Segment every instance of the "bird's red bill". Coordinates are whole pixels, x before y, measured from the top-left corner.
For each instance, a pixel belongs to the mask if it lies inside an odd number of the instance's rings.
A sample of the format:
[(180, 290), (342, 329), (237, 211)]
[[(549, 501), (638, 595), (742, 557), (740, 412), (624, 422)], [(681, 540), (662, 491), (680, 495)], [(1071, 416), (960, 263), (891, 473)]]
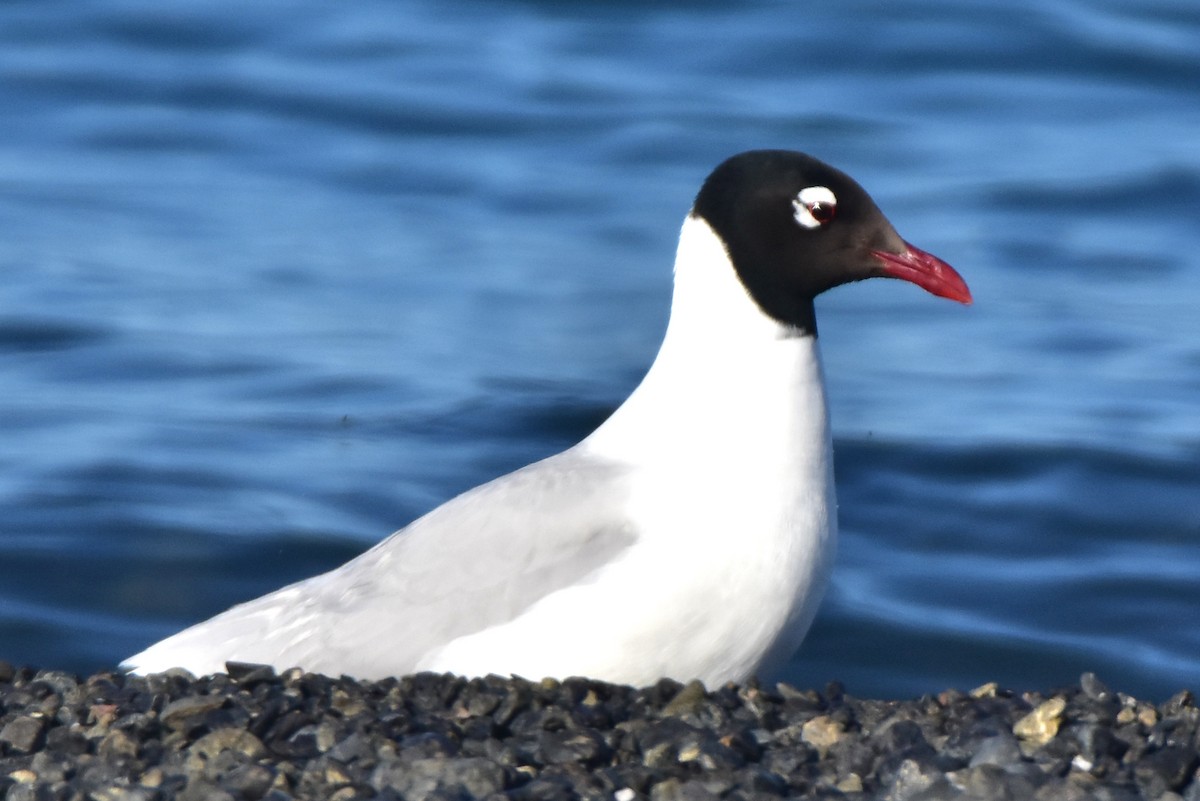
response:
[(935, 256), (905, 242), (906, 250), (900, 254), (875, 249), (872, 253), (882, 264), (882, 270), (885, 275), (914, 283), (932, 294), (966, 304), (972, 303), (972, 297), (969, 289), (963, 278), (948, 264)]

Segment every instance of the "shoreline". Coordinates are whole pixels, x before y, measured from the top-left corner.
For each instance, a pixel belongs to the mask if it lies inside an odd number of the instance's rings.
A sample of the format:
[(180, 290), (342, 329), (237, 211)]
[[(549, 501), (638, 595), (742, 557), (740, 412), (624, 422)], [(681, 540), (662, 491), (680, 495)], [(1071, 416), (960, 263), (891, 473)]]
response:
[(952, 690), (898, 702), (847, 696), (836, 682), (821, 691), (751, 683), (711, 689), (667, 680), (640, 689), (581, 679), (535, 681), (426, 674), (369, 682), (230, 664), (231, 673), (196, 679), (181, 670), (143, 678), (103, 672), (84, 677), (53, 670), (34, 671), (0, 662), (0, 794), (7, 799), (172, 799), (223, 801), (230, 799), (468, 799), (473, 798), (691, 801), (796, 797), (827, 799), (1109, 799), (1113, 801), (1200, 801), (1200, 709), (1187, 689), (1158, 706), (1111, 690), (1089, 672), (1074, 686), (1046, 692), (1017, 693), (988, 684), (969, 692)]

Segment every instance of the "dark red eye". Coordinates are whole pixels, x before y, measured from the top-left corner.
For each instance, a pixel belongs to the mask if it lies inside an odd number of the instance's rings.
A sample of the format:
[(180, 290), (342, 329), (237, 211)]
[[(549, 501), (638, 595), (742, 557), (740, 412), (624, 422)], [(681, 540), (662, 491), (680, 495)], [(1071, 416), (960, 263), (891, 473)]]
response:
[(820, 201), (814, 201), (807, 204), (808, 211), (817, 222), (821, 224), (825, 224), (830, 222), (836, 217), (836, 204)]
[(833, 220), (836, 215), (837, 199), (831, 190), (823, 186), (810, 186), (801, 190), (792, 202), (794, 220), (802, 227), (809, 230), (818, 229)]

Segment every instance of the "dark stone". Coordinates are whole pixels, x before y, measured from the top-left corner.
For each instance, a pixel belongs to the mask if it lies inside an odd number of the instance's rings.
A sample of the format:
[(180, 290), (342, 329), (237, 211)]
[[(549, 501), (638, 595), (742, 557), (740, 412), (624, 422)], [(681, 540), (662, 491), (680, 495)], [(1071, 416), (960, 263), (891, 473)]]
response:
[(472, 758), (450, 758), (446, 759), (421, 759), (403, 762), (395, 761), (381, 762), (371, 774), (370, 783), (378, 791), (388, 788), (396, 791), (409, 801), (419, 801), (430, 798), (435, 792), (464, 793), (469, 797), (481, 798), (504, 790), (505, 774), (503, 768), (484, 759)]
[(463, 738), (469, 740), (485, 741), (502, 734), (499, 728), (490, 717), (475, 717), (463, 721), (460, 725)]
[(184, 697), (169, 703), (160, 714), (160, 719), (167, 727), (178, 730), (184, 730), (193, 728), (199, 724), (198, 720), (211, 711), (218, 709), (226, 703), (226, 697), (215, 695), (194, 695)]
[(1134, 768), (1134, 775), (1144, 795), (1150, 798), (1157, 798), (1168, 790), (1177, 792), (1191, 777), (1192, 773), (1200, 762), (1200, 758), (1194, 748), (1190, 749), (1179, 746), (1169, 746), (1148, 754), (1138, 761)]
[(446, 736), (432, 732), (427, 732), (403, 738), (398, 744), (398, 750), (402, 758), (408, 760), (448, 758), (457, 755), (459, 750), (458, 746)]
[(1097, 724), (1085, 724), (1076, 729), (1075, 734), (1081, 754), (1091, 762), (1098, 762), (1108, 757), (1119, 761), (1128, 749), (1128, 744), (1115, 736), (1110, 728)]
[(118, 729), (110, 732), (99, 742), (96, 748), (97, 755), (102, 759), (110, 761), (130, 760), (137, 757), (139, 748), (137, 740), (122, 730)]
[(403, 678), (401, 683), (409, 691), (405, 694), (409, 705), (414, 711), (433, 713), (444, 710), (449, 706), (462, 687), (466, 684), (465, 680), (457, 677), (426, 672)]
[[(9, 786), (5, 794), (6, 801), (40, 801), (39, 791), (40, 789), (37, 785), (16, 783)], [(1, 784), (0, 788), (4, 788)]]
[(505, 794), (507, 801), (560, 801), (564, 799), (572, 799), (577, 797), (566, 778), (560, 777), (544, 777), (540, 776)]
[(694, 680), (681, 688), (661, 710), (662, 716), (683, 716), (689, 713), (695, 713), (700, 705), (708, 699), (703, 683)]
[(220, 777), (220, 786), (236, 797), (244, 799), (261, 799), (270, 788), (275, 778), (275, 771), (268, 766), (257, 764), (239, 764)]
[(198, 692), (199, 683), (195, 676), (183, 669), (176, 668), (157, 674), (152, 674), (141, 679), (145, 683), (148, 690), (155, 694), (160, 694), (168, 697), (179, 696), (189, 691)]
[(1010, 733), (1005, 732), (988, 738), (982, 741), (969, 763), (970, 768), (985, 765), (990, 765), (1002, 767), (1019, 762), (1021, 758), (1021, 751), (1016, 738)]
[(955, 784), (960, 785), (968, 798), (990, 799), (988, 801), (1023, 801), (1032, 797), (1035, 789), (1032, 783), (1024, 776), (1007, 772), (998, 765), (985, 764), (955, 773)]
[(515, 719), (518, 714), (527, 708), (531, 700), (532, 695), (526, 682), (516, 681), (508, 690), (493, 714), (493, 719), (496, 725), (502, 729), (506, 727)]
[(477, 680), (470, 683), (460, 697), (460, 703), (467, 714), (478, 717), (491, 715), (499, 706), (504, 697), (504, 693), (495, 691), (488, 685)]
[[(788, 777), (802, 771), (804, 767), (816, 758), (815, 752), (802, 748), (783, 748), (779, 749), (771, 749), (764, 753), (759, 764), (764, 769), (782, 777)], [(868, 748), (867, 759), (869, 765), (873, 757)]]
[(137, 774), (136, 768), (132, 768), (123, 762), (111, 762), (93, 761), (85, 764), (72, 778), (72, 782), (78, 786), (98, 788), (114, 788), (129, 784), (131, 777)]
[(314, 758), (320, 754), (320, 750), (317, 740), (317, 726), (309, 724), (301, 727), (293, 732), (284, 740), (272, 739), (270, 745), (271, 751), (279, 756), (285, 757), (291, 760), (301, 761)]
[(178, 801), (238, 801), (231, 793), (207, 781), (199, 780), (189, 783), (185, 789), (178, 796)]
[(874, 768), (877, 761), (875, 750), (864, 741), (847, 737), (832, 747), (829, 752), (829, 756), (832, 760), (836, 775), (844, 777), (852, 773), (862, 776), (869, 776), (876, 772)]
[(827, 707), (825, 701), (817, 691), (810, 689), (799, 689), (784, 683), (779, 683), (776, 688), (782, 700), (786, 716), (790, 718), (805, 712), (817, 713), (825, 711)]
[(374, 753), (374, 748), (368, 735), (361, 732), (354, 732), (336, 743), (327, 753), (328, 757), (342, 763), (349, 763), (373, 757)]
[(650, 801), (717, 801), (721, 796), (699, 780), (683, 781), (672, 778), (652, 786), (650, 793)]
[(34, 678), (34, 684), (49, 688), (50, 692), (62, 696), (74, 691), (79, 686), (79, 678), (73, 674), (61, 671), (43, 670), (38, 672)]
[(888, 783), (894, 781), (900, 770), (908, 763), (918, 764), (922, 771), (932, 771), (941, 774), (941, 769), (935, 765), (936, 752), (926, 740), (920, 726), (911, 720), (901, 719), (894, 719), (869, 738), (871, 747), (880, 754), (881, 758), (876, 767), (881, 781)]
[(648, 767), (666, 768), (684, 763), (695, 763), (707, 770), (733, 770), (741, 767), (746, 761), (734, 751), (724, 745), (710, 732), (685, 723), (677, 718), (666, 718), (651, 724), (645, 729), (638, 744), (644, 764)]
[(10, 750), (20, 754), (29, 754), (40, 749), (44, 742), (44, 738), (48, 723), (44, 717), (23, 716), (12, 719), (0, 729), (0, 743), (7, 744)]
[(1095, 673), (1089, 672), (1084, 672), (1080, 678), (1080, 687), (1085, 696), (1094, 701), (1106, 701), (1112, 698), (1113, 694), (1107, 685), (1097, 677)]
[[(1200, 801), (1200, 712), (1191, 693), (1180, 692), (1148, 716), (1148, 705), (1109, 690), (1093, 677), (1081, 676), (1079, 687), (1043, 694), (1000, 691), (977, 698), (957, 690), (907, 701), (856, 699), (834, 684), (824, 696), (804, 689), (728, 685), (710, 690), (667, 680), (646, 688), (616, 687), (589, 680), (468, 679), (432, 674), (373, 682), (231, 665), (231, 672), (197, 680), (182, 672), (144, 678), (102, 673), (81, 680), (61, 672), (9, 668), (8, 681), (0, 680), (0, 798), (103, 801), (310, 799), (353, 801), (359, 799), (448, 801), (505, 796), (512, 801), (631, 801), (720, 798), (724, 801), (769, 801), (780, 798), (928, 801), (944, 798), (1032, 799), (1036, 801), (1133, 801), (1137, 799)], [(1068, 700), (1058, 735), (1037, 749), (1017, 742), (1011, 727), (1037, 704), (1056, 695)]]
[(224, 758), (220, 765), (231, 766), (260, 759), (266, 755), (267, 750), (258, 738), (246, 731), (238, 729), (223, 729), (209, 733), (196, 741), (187, 749), (185, 765), (190, 772), (219, 772), (219, 768), (214, 770), (209, 766)]
[(1200, 801), (1200, 770), (1197, 770), (1193, 775), (1191, 782), (1188, 784), (1182, 794), (1183, 801)]
[(257, 684), (274, 681), (277, 677), (273, 666), (260, 664), (236, 662), (226, 662), (226, 671), (230, 678), (242, 687), (252, 687)]
[(839, 681), (831, 681), (826, 686), (824, 694), (829, 707), (836, 706), (844, 702), (845, 692), (845, 686)]
[(87, 753), (90, 749), (90, 742), (82, 731), (74, 731), (66, 726), (58, 726), (49, 730), (46, 736), (45, 745), (46, 750), (69, 756), (76, 756)]
[(788, 782), (781, 776), (771, 771), (752, 765), (749, 769), (739, 774), (739, 783), (746, 791), (754, 793), (764, 793), (776, 796), (786, 795), (788, 791)]
[(275, 696), (260, 701), (258, 708), (252, 711), (247, 725), (249, 731), (261, 739), (270, 739), (271, 729), (284, 714), (295, 709), (294, 700)]
[(653, 685), (642, 690), (642, 699), (644, 703), (660, 711), (673, 699), (680, 693), (684, 686), (682, 683), (668, 678), (663, 678)]
[(1161, 712), (1164, 717), (1170, 717), (1177, 716), (1189, 710), (1196, 710), (1195, 701), (1193, 694), (1190, 690), (1185, 689), (1178, 692), (1162, 705)]
[(763, 746), (751, 731), (739, 730), (725, 735), (721, 741), (744, 759), (752, 762), (759, 761), (764, 751)]
[(1122, 758), (1127, 762), (1137, 762), (1146, 751), (1148, 746), (1139, 724), (1135, 722), (1122, 725), (1112, 729), (1113, 736), (1120, 741), (1127, 753)]
[(138, 786), (129, 786), (125, 784), (118, 784), (110, 787), (94, 790), (88, 794), (87, 801), (161, 801), (162, 796), (157, 789)]
[(913, 760), (905, 760), (899, 764), (887, 783), (890, 785), (889, 798), (912, 800), (927, 799), (954, 798), (956, 793), (945, 775), (930, 765), (922, 765)]
[(542, 732), (537, 750), (542, 762), (549, 764), (576, 762), (591, 766), (596, 765), (609, 757), (611, 751), (599, 734), (591, 731), (575, 731)]
[(704, 733), (676, 718), (669, 718), (651, 723), (639, 730), (636, 751), (641, 754), (643, 763), (648, 767), (666, 767), (678, 764), (679, 754), (685, 743), (703, 735)]
[(311, 714), (301, 709), (294, 709), (281, 716), (268, 730), (265, 738), (273, 748), (282, 743), (285, 744), (292, 735), (301, 729), (314, 723), (315, 719)]
[(1123, 785), (1097, 786), (1088, 801), (1143, 801), (1144, 797), (1135, 789), (1131, 787)]

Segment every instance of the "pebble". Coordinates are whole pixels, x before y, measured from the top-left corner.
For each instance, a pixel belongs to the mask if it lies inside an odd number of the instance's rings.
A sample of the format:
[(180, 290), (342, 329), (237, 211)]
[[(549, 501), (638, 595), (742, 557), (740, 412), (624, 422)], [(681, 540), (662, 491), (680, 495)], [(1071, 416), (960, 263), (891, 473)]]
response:
[(801, 739), (817, 750), (823, 758), (832, 746), (841, 740), (843, 733), (843, 727), (841, 723), (828, 716), (822, 715), (805, 722), (801, 728)]
[(47, 720), (39, 716), (20, 716), (7, 721), (0, 730), (0, 744), (7, 745), (8, 749), (20, 754), (29, 754), (40, 748), (47, 725)]
[(1060, 717), (1066, 706), (1066, 700), (1062, 697), (1055, 697), (1037, 706), (1033, 711), (1016, 722), (1013, 727), (1013, 734), (1030, 744), (1037, 747), (1043, 746), (1057, 735), (1060, 722)]
[(940, 799), (1029, 799), (1039, 801), (1200, 801), (1200, 710), (1187, 690), (1158, 706), (1114, 691), (1092, 673), (1081, 675), (1079, 685), (1044, 693), (1015, 693), (994, 683), (900, 702), (855, 698), (836, 682), (822, 690), (754, 684), (713, 688), (665, 680), (646, 688), (631, 688), (578, 679), (540, 681), (422, 674), (372, 683), (248, 665), (231, 665), (231, 674), (197, 679), (181, 671), (144, 678), (105, 673), (83, 678), (0, 663), (0, 796), (6, 799), (89, 799), (93, 801), (227, 801), (508, 799), (512, 801), (744, 801), (797, 797), (844, 801)]

